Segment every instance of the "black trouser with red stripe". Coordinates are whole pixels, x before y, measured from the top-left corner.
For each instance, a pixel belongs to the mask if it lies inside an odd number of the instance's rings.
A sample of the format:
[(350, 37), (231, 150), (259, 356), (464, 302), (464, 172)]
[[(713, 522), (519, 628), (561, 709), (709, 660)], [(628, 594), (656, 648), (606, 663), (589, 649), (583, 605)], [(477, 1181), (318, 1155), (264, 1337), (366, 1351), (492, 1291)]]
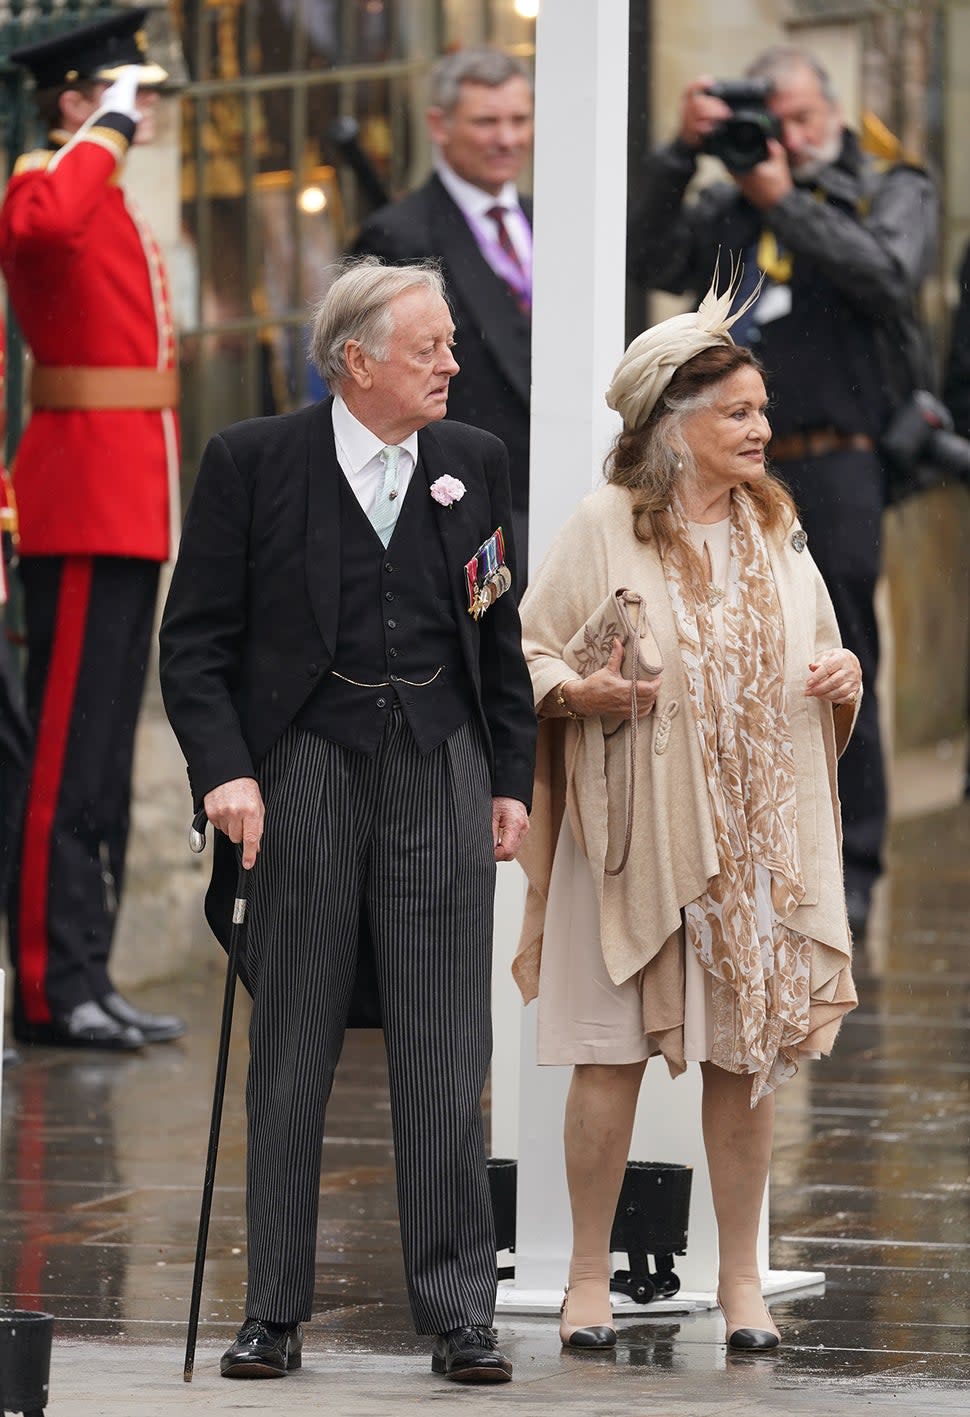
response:
[(22, 701), (21, 684), (7, 637), (2, 608), (0, 606), (0, 902), (4, 899), (18, 849), (31, 744), (31, 738)]
[(15, 1011), (26, 1023), (43, 1024), (111, 991), (108, 961), (123, 881), (129, 821), (134, 736), (149, 655), (159, 572), (158, 562), (122, 557), (25, 557), (21, 563), (28, 651), (26, 698), (35, 741), (18, 870), (12, 882), (9, 912), (11, 953), (16, 975)]

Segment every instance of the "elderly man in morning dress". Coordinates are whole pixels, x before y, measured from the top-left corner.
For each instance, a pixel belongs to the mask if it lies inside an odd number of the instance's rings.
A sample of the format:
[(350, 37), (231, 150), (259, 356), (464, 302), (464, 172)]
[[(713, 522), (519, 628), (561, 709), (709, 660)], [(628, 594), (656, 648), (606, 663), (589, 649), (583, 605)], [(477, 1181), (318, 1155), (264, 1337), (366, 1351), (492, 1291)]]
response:
[[(766, 469), (766, 394), (760, 366), (729, 334), (731, 293), (711, 290), (696, 314), (679, 315), (638, 337), (621, 361), (607, 398), (625, 422), (606, 465), (607, 484), (581, 503), (549, 552), (522, 604), (523, 635), (541, 727), (532, 830), (522, 859), (531, 885), (515, 974), (526, 999), (539, 996), (539, 1063), (574, 1065), (565, 1123), (566, 1164), (573, 1218), (573, 1251), (560, 1331), (566, 1345), (603, 1348), (615, 1343), (608, 1292), (610, 1232), (646, 1059), (659, 1051), (674, 1074), (699, 1061), (704, 1079), (703, 1125), (719, 1232), (719, 1296), (732, 1348), (774, 1348), (780, 1340), (762, 1300), (756, 1254), (758, 1222), (771, 1151), (774, 1089), (807, 1057), (830, 1051), (842, 1017), (855, 1003), (841, 866), (835, 763), (852, 730), (862, 684), (858, 660), (841, 646), (832, 608), (786, 490)], [(639, 630), (628, 651), (602, 613), (603, 602), (621, 587), (640, 595)], [(627, 795), (632, 678), (638, 728), (632, 804)]]
[[(492, 1331), (497, 1275), (480, 1106), (491, 1051), (490, 968), (495, 862), (512, 859), (528, 825), (535, 724), (514, 596), (514, 546), (497, 532), (510, 526), (509, 459), (499, 439), (444, 418), (455, 362), (453, 323), (438, 271), (365, 260), (347, 268), (330, 287), (315, 313), (312, 346), (317, 368), (336, 396), (290, 415), (249, 420), (213, 435), (203, 455), (162, 625), (160, 671), (167, 712), (186, 756), (194, 798), (218, 830), (207, 916), (225, 943), (238, 841), (252, 878), (243, 976), (253, 995), (248, 1088), (247, 1261), (246, 1321), (220, 1362), (226, 1378), (282, 1377), (302, 1363), (302, 1324), (312, 1313), (322, 1134), (327, 1103), (358, 979), (371, 975), (386, 1040), (405, 1271), (415, 1328), (435, 1337), (431, 1370), (452, 1382), (506, 1382), (513, 1372)], [(490, 562), (494, 598), (472, 619), (467, 566), (478, 568), (480, 552)]]

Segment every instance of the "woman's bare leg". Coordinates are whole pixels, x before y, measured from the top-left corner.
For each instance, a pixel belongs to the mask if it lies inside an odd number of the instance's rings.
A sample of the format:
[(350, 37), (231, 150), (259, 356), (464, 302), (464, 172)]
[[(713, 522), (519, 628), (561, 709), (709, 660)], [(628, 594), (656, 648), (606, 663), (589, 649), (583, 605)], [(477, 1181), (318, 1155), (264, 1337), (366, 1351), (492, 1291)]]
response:
[(718, 1231), (719, 1259), (718, 1295), (730, 1330), (746, 1327), (776, 1331), (762, 1298), (757, 1258), (757, 1241), (762, 1202), (770, 1164), (774, 1121), (774, 1095), (764, 1096), (755, 1109), (750, 1108), (751, 1076), (730, 1073), (710, 1063), (703, 1063), (702, 1123)]
[(564, 1133), (566, 1171), (572, 1215), (573, 1247), (569, 1273), (568, 1323), (572, 1328), (609, 1324), (609, 1242), (615, 1210), (629, 1153), (636, 1108), (645, 1061), (624, 1065), (575, 1065), (566, 1107)]

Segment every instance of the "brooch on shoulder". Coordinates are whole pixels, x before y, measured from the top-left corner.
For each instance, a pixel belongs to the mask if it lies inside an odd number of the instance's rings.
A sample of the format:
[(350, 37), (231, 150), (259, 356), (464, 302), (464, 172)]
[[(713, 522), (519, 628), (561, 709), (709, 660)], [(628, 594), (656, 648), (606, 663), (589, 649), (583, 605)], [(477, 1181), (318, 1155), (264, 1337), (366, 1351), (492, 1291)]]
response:
[(801, 553), (807, 547), (808, 538), (806, 532), (800, 527), (791, 534), (791, 544), (796, 552)]

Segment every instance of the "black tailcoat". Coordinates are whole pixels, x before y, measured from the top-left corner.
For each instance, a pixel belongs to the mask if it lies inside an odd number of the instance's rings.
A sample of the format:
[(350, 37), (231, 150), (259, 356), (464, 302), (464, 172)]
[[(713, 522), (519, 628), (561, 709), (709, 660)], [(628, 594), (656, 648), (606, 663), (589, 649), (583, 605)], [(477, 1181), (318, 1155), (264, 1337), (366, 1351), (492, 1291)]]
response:
[[(340, 614), (340, 470), (334, 444), (330, 399), (292, 414), (246, 421), (215, 435), (207, 445), (188, 512), (160, 633), (160, 674), (166, 710), (186, 758), (195, 805), (213, 788), (237, 777), (255, 777), (260, 761), (293, 720), (332, 660)], [(514, 577), (515, 563), (506, 451), (499, 440), (486, 432), (446, 420), (419, 431), (417, 472), (430, 484), (447, 473), (465, 484), (465, 496), (448, 507), (435, 506), (437, 528), (447, 561), (456, 627), (491, 765), (493, 794), (531, 803), (536, 725), (529, 675), (523, 658), (514, 588), (476, 622), (468, 615), (463, 566), (499, 525), (504, 527)], [(227, 839), (217, 834), (212, 886), (206, 905), (211, 926), (224, 944), (228, 934), (236, 867)]]

